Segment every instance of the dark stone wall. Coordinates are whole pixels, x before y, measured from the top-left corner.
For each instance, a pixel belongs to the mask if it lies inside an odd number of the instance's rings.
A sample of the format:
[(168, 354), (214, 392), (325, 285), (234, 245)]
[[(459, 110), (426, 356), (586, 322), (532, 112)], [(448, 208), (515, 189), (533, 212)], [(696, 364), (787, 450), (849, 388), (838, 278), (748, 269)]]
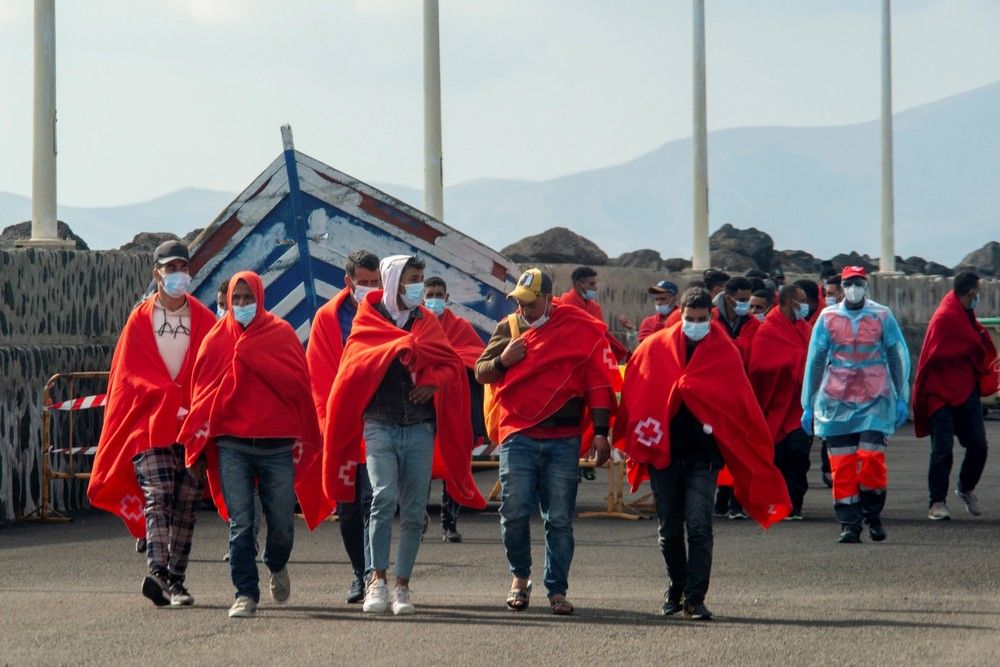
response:
[[(107, 370), (120, 328), (150, 280), (151, 255), (118, 252), (55, 251), (27, 250), (0, 250), (0, 438), (0, 523), (36, 510), (41, 498), (41, 453), (42, 393), (48, 379), (58, 372)], [(103, 409), (75, 412), (73, 428), (76, 447), (96, 445)], [(54, 482), (50, 488), (55, 509), (75, 509), (85, 504), (85, 482)], [(53, 401), (104, 392), (104, 382), (89, 381), (75, 385), (71, 396), (65, 382), (53, 387)], [(59, 448), (68, 446), (69, 414), (61, 412), (52, 414), (53, 444)], [(49, 457), (54, 470), (65, 469), (68, 462), (63, 455)], [(77, 470), (88, 471), (91, 459), (78, 456), (74, 462)]]

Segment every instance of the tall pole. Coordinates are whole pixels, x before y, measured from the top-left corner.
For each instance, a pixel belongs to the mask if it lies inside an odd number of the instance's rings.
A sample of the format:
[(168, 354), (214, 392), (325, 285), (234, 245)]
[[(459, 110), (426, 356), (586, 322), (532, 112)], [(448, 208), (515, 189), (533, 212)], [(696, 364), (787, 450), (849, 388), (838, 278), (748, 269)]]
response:
[(55, 0), (35, 0), (34, 11), (34, 79), (33, 124), (32, 208), (31, 240), (23, 245), (46, 246), (67, 246), (73, 243), (58, 239), (57, 217), (56, 162), (56, 73), (55, 36)]
[(895, 273), (894, 214), (893, 163), (892, 98), (891, 37), (891, 0), (882, 0), (881, 79), (881, 248), (880, 271), (886, 273)]
[(710, 267), (708, 204), (708, 167), (707, 144), (706, 99), (705, 30), (704, 0), (693, 0), (693, 212), (693, 245), (692, 268), (696, 270), (703, 270)]
[(424, 188), (425, 212), (439, 220), (443, 220), (443, 168), (441, 114), (441, 90), (439, 28), (439, 0), (424, 0), (423, 17), (423, 35), (424, 41), (423, 56), (424, 98)]

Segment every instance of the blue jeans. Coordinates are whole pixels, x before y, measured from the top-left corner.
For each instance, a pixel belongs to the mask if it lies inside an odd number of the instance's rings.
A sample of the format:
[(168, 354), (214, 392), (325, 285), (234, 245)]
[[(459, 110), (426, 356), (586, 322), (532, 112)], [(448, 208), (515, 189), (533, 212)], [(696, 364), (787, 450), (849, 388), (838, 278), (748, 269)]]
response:
[(245, 450), (219, 446), (219, 470), (223, 496), (230, 515), (230, 531), (229, 540), (231, 577), (238, 597), (247, 596), (258, 602), (260, 596), (253, 527), (255, 520), (254, 493), (254, 480), (259, 481), (257, 487), (267, 525), (267, 532), (263, 560), (272, 573), (284, 569), (292, 550), (296, 499), (294, 488), (294, 467), (291, 451), (286, 450), (272, 453), (263, 448), (257, 453), (249, 453)]
[[(649, 478), (659, 521), (658, 542), (666, 564), (669, 581), (666, 597), (679, 602), (683, 595), (686, 605), (703, 603), (708, 590), (712, 563), (713, 541), (712, 519), (713, 499), (718, 471), (706, 459), (695, 457), (675, 459), (665, 470), (648, 465)], [(687, 533), (687, 548), (685, 548), (685, 528)]]
[(400, 511), (400, 529), (395, 566), (396, 577), (410, 579), (422, 537), (428, 489), (430, 484), (434, 449), (435, 427), (433, 423), (426, 422), (408, 426), (401, 426), (375, 421), (365, 421), (364, 428), (368, 474), (372, 489), (371, 511), (369, 521), (370, 563), (374, 571), (387, 571), (390, 556), (392, 525), (397, 504)]
[(577, 492), (580, 442), (580, 437), (538, 440), (514, 433), (500, 448), (499, 475), (502, 491), (500, 514), (501, 535), (512, 575), (519, 578), (530, 578), (532, 562), (531, 553), (530, 519), (540, 507), (545, 533), (544, 583), (549, 596), (566, 594), (568, 587), (568, 575), (574, 552), (573, 522)]

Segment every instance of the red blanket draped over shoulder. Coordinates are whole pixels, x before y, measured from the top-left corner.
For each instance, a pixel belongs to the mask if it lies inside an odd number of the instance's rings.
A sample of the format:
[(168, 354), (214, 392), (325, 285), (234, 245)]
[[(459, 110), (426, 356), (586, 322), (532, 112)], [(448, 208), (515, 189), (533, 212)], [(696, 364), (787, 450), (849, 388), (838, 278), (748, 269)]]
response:
[(570, 305), (575, 306), (595, 318), (600, 322), (605, 325), (605, 335), (616, 360), (621, 361), (625, 360), (629, 355), (628, 349), (616, 338), (607, 329), (606, 324), (601, 307), (596, 301), (590, 300), (585, 300), (575, 289), (571, 289), (555, 299), (555, 304)]
[(405, 331), (386, 319), (376, 308), (383, 295), (382, 290), (373, 290), (360, 303), (327, 405), (323, 458), (323, 489), (332, 501), (353, 502), (356, 466), (362, 464), (363, 414), (391, 363), (398, 358), (414, 375), (416, 385), (434, 385), (438, 387), (434, 400), (436, 413), (435, 470), (447, 483), (449, 495), (462, 505), (482, 510), (487, 503), (476, 487), (471, 472), (471, 451), (473, 444), (468, 378), (461, 360), (452, 348), (434, 314), (421, 306), (422, 316), (415, 320), (411, 331)]
[(773, 443), (781, 442), (788, 434), (801, 427), (802, 409), (800, 403), (801, 391), (811, 331), (811, 326), (805, 321), (800, 320), (793, 323), (777, 308), (772, 308), (755, 334), (749, 361), (749, 380), (766, 419)]
[(306, 354), (310, 375), (312, 393), (321, 431), (325, 429), (326, 413), (326, 406), (344, 349), (343, 337), (338, 315), (338, 311), (347, 299), (351, 298), (351, 291), (345, 288), (317, 310), (312, 323)]
[(476, 362), (485, 348), (485, 344), (468, 321), (452, 313), (450, 309), (445, 309), (438, 320), (447, 338), (467, 369), (474, 369)]
[(929, 417), (942, 407), (960, 405), (978, 388), (983, 397), (995, 393), (998, 387), (997, 362), (997, 350), (988, 332), (964, 307), (954, 291), (949, 291), (932, 317), (921, 349), (914, 387), (913, 406), (916, 436), (921, 437), (929, 434)]
[(264, 309), (264, 290), (262, 281), (255, 272), (239, 272), (230, 279), (227, 300), (231, 304), (233, 290), (239, 281), (245, 281), (253, 293), (257, 304), (257, 315), (245, 329), (235, 320), (232, 308), (216, 324), (203, 342), (194, 366), (192, 407), (179, 437), (185, 446), (188, 465), (193, 466), (202, 455), (206, 456), (209, 487), (221, 517), (229, 520), (219, 481), (217, 439), (224, 435), (249, 438), (294, 438), (295, 492), (308, 527), (313, 530), (332, 510), (333, 505), (324, 497), (321, 487), (321, 437), (311, 396), (309, 375), (304, 352), (296, 334), (288, 323)]
[[(552, 304), (548, 323), (537, 329), (528, 329), (521, 334), (527, 351), (524, 359), (507, 370), (502, 379), (494, 385), (494, 400), (500, 413), (499, 424), (500, 443), (513, 434), (531, 427), (551, 416), (573, 397), (586, 396), (590, 391), (603, 389), (608, 393), (607, 404), (613, 409), (615, 405), (612, 378), (618, 375), (617, 363), (607, 343), (605, 324), (577, 308)], [(584, 422), (585, 434), (581, 441), (581, 455), (590, 449), (592, 429)], [(585, 410), (584, 421), (589, 418)]]
[(144, 511), (145, 497), (136, 479), (132, 457), (151, 448), (169, 446), (178, 443), (179, 417), (189, 409), (191, 398), (191, 373), (200, 344), (215, 322), (215, 317), (207, 308), (192, 297), (188, 297), (191, 319), (190, 343), (185, 360), (176, 379), (171, 378), (158, 350), (153, 330), (152, 317), (156, 296), (153, 295), (133, 310), (120, 335), (112, 361), (108, 384), (108, 398), (102, 431), (88, 489), (88, 498), (92, 506), (118, 514), (135, 537), (145, 537), (146, 531)]
[(739, 352), (720, 323), (713, 322), (710, 334), (699, 343), (692, 356), (690, 363), (686, 362), (686, 339), (680, 323), (654, 334), (638, 347), (627, 368), (615, 432), (615, 444), (630, 457), (629, 478), (634, 492), (648, 476), (647, 464), (662, 469), (670, 465), (670, 422), (684, 403), (699, 422), (709, 427), (721, 454), (734, 479), (734, 494), (751, 517), (765, 528), (785, 517), (792, 510), (784, 479), (773, 463), (773, 447), (767, 424), (744, 372), (740, 372)]

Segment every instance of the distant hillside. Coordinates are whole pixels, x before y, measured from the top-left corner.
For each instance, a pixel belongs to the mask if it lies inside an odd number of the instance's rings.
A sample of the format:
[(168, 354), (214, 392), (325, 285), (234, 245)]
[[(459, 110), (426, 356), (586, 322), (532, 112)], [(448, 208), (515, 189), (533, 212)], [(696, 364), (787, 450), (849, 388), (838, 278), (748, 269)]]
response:
[[(848, 126), (804, 128), (761, 127), (726, 130), (709, 134), (711, 229), (727, 224), (766, 231), (779, 248), (800, 249), (825, 257), (852, 251), (879, 255), (879, 140), (877, 121)], [(685, 257), (691, 254), (691, 139), (670, 142), (627, 163), (539, 182), (483, 178), (449, 187), (445, 192), (445, 222), (497, 249), (551, 227), (566, 227), (592, 240), (611, 256), (640, 248), (655, 248), (665, 257)], [(900, 113), (895, 116), (896, 231), (897, 255), (917, 255), (952, 266), (971, 250), (1000, 237), (1000, 112), (999, 82)], [(107, 208), (60, 207), (59, 216), (94, 248), (118, 247), (140, 231), (170, 231), (181, 235), (211, 222), (234, 195), (190, 187), (140, 204)], [(0, 193), (0, 228), (29, 218), (27, 198)], [(420, 209), (424, 202), (419, 189), (374, 184)]]

